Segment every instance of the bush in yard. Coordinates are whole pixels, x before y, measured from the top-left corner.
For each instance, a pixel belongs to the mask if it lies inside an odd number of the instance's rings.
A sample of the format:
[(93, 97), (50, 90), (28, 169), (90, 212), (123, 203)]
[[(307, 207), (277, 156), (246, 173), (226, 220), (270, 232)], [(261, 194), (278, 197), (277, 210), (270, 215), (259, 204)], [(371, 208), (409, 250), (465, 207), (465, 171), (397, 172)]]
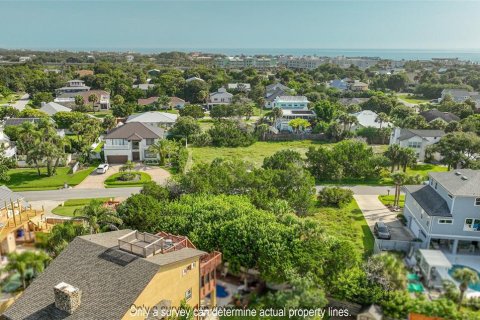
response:
[(212, 145), (218, 147), (245, 147), (250, 145), (255, 142), (255, 138), (253, 134), (246, 129), (241, 127), (237, 122), (230, 120), (216, 120), (212, 128), (208, 130), (208, 134), (212, 137)]
[(319, 193), (318, 197), (319, 203), (323, 206), (333, 206), (342, 207), (350, 203), (353, 199), (353, 191), (349, 189), (345, 189), (338, 187), (327, 187), (322, 189)]

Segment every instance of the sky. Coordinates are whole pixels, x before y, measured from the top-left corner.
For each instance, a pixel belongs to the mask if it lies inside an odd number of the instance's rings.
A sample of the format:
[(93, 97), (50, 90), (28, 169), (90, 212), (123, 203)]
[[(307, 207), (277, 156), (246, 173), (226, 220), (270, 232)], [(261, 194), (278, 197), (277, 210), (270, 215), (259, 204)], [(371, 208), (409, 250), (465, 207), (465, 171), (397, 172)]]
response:
[(480, 1), (411, 1), (407, 0), (399, 1), (387, 0), (382, 1), (348, 0), (327, 1), (315, 0), (306, 1), (270, 0), (251, 1), (243, 0), (218, 0), (214, 1), (200, 0), (108, 0), (96, 1), (74, 0), (18, 0), (14, 1), (0, 0), (0, 48), (51, 49), (119, 49), (134, 50), (144, 48), (175, 48), (179, 49), (214, 48), (307, 48), (330, 49), (373, 49), (480, 50)]

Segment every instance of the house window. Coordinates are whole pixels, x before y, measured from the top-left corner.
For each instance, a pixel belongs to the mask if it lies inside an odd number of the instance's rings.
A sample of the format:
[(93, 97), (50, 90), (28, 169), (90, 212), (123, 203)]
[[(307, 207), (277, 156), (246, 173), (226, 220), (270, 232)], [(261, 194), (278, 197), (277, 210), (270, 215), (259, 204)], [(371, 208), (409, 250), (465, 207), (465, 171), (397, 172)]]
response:
[(475, 206), (480, 206), (480, 198), (476, 198), (475, 201)]
[(453, 223), (453, 219), (439, 219), (438, 222), (440, 224), (451, 224)]
[(185, 300), (187, 301), (191, 299), (192, 295), (192, 288), (189, 288), (185, 293)]
[(408, 147), (411, 148), (421, 148), (421, 144), (422, 144), (421, 142), (411, 141), (408, 143)]
[(480, 219), (471, 218), (467, 218), (465, 221), (464, 227), (464, 231), (480, 231)]
[(146, 141), (146, 145), (149, 146), (153, 144), (154, 144), (154, 139), (152, 138), (147, 138)]

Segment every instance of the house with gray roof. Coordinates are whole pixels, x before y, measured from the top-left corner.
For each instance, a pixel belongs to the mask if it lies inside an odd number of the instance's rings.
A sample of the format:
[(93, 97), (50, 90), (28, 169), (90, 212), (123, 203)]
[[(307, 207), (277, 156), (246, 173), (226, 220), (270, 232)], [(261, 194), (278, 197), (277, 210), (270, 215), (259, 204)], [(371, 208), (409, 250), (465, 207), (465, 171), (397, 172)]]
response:
[(128, 161), (140, 161), (151, 160), (153, 161), (158, 159), (158, 155), (149, 151), (149, 146), (153, 145), (159, 140), (164, 138), (165, 134), (164, 129), (160, 128), (157, 126), (136, 121), (132, 121), (111, 130), (105, 137), (104, 152), (106, 161), (109, 163), (124, 163)]
[(72, 110), (71, 109), (55, 102), (51, 102), (47, 103), (43, 102), (42, 101), (40, 111), (42, 111), (46, 113), (50, 116), (52, 116), (59, 112), (69, 112)]
[(181, 301), (192, 307), (203, 307), (214, 304), (214, 300), (208, 300), (208, 294), (215, 293), (216, 279), (215, 269), (221, 262), (221, 253), (215, 252), (209, 254), (196, 248), (188, 238), (163, 232), (151, 234), (126, 229), (122, 230), (76, 237), (59, 256), (54, 259), (45, 270), (37, 277), (17, 300), (3, 313), (3, 318), (11, 320), (22, 319), (129, 319), (137, 316), (142, 319), (158, 319), (154, 313), (138, 313), (147, 311), (140, 308), (179, 307)]
[(398, 128), (394, 128), (394, 129), (390, 138), (390, 145), (397, 144), (403, 147), (408, 147), (414, 149), (417, 157), (417, 161), (425, 161), (425, 152), (427, 147), (440, 141), (440, 140), (446, 133), (442, 130), (424, 130), (414, 129)]
[(177, 114), (168, 113), (166, 112), (151, 111), (129, 116), (126, 123), (137, 122), (155, 126), (162, 128), (169, 128), (173, 126), (177, 120), (178, 116)]
[(428, 182), (423, 185), (410, 185), (404, 186), (405, 196), (404, 214), (407, 222), (407, 226), (421, 243), (421, 248), (428, 249), (441, 249), (447, 253), (454, 254), (471, 254), (480, 255), (480, 170), (459, 169), (446, 172), (430, 172)]
[(466, 100), (470, 100), (474, 102), (477, 109), (480, 109), (480, 94), (479, 92), (475, 92), (469, 91), (465, 89), (444, 89), (441, 93), (441, 97), (437, 100), (440, 102), (448, 96), (450, 96), (453, 100), (454, 101), (459, 103), (461, 102), (465, 102)]
[(369, 110), (365, 110), (351, 114), (357, 118), (358, 122), (357, 124), (352, 125), (351, 130), (351, 131), (355, 131), (361, 128), (371, 127), (379, 129), (380, 128), (390, 127), (392, 123), (388, 122), (384, 122), (382, 123), (377, 121), (378, 115), (378, 114), (373, 111)]
[(432, 110), (428, 110), (418, 113), (429, 123), (438, 119), (444, 121), (445, 123), (449, 123), (453, 121), (460, 121), (460, 118), (454, 114), (449, 112), (442, 112), (436, 109), (430, 109)]

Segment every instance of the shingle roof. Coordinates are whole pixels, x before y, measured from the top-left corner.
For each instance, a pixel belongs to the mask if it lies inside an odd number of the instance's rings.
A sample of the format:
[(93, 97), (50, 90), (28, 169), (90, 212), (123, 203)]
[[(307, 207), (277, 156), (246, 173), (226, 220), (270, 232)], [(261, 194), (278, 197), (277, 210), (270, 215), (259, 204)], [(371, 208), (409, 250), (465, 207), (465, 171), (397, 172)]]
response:
[(21, 125), (25, 122), (37, 123), (42, 119), (38, 118), (8, 118), (7, 120), (6, 118), (4, 125), (7, 126), (16, 126)]
[(402, 128), (400, 133), (399, 140), (405, 140), (410, 138), (414, 136), (418, 136), (423, 138), (430, 137), (441, 137), (445, 135), (445, 132), (442, 130), (426, 130), (412, 129), (408, 129)]
[[(3, 315), (10, 319), (121, 319), (161, 267), (165, 265), (202, 255), (206, 253), (197, 249), (185, 248), (165, 254), (158, 254), (148, 258), (143, 258), (118, 249), (118, 239), (133, 230), (123, 230), (78, 237), (73, 240), (68, 246), (27, 289), (23, 294)], [(82, 293), (81, 303), (78, 309), (70, 315), (56, 308), (54, 304), (54, 294), (53, 287), (62, 281), (80, 289)]]
[(149, 111), (151, 112), (147, 112), (139, 114), (129, 116), (126, 122), (129, 123), (135, 122), (148, 123), (175, 123), (178, 117), (176, 114), (166, 113), (167, 112)]
[(429, 185), (407, 185), (403, 188), (408, 191), (416, 201), (424, 210), (429, 216), (433, 216), (452, 217), (450, 210), (445, 200)]
[(44, 104), (40, 109), (40, 111), (42, 111), (46, 113), (51, 116), (52, 116), (58, 112), (69, 112), (72, 110), (71, 109), (57, 103), (53, 102), (51, 102)]
[(429, 173), (430, 177), (432, 178), (440, 184), (451, 194), (457, 196), (480, 196), (480, 170), (464, 169), (458, 169), (445, 172), (433, 172)]
[(303, 96), (287, 96), (283, 95), (278, 97), (278, 100), (282, 101), (293, 102), (308, 102), (308, 101), (307, 97)]
[(460, 118), (454, 114), (449, 112), (442, 112), (436, 109), (431, 109), (433, 110), (428, 110), (420, 113), (421, 116), (424, 117), (427, 122), (430, 122), (438, 118), (439, 118), (447, 122), (458, 121), (460, 120)]
[(130, 122), (123, 125), (113, 129), (106, 135), (105, 139), (126, 139), (135, 134), (140, 137), (144, 139), (155, 139), (163, 137), (164, 133), (163, 129), (150, 125), (139, 122)]
[(5, 207), (5, 202), (9, 207), (13, 201), (15, 204), (18, 200), (24, 207), (27, 203), (24, 201), (24, 197), (20, 194), (14, 192), (4, 185), (3, 185), (1, 186), (0, 187), (0, 209), (4, 209)]
[(280, 96), (284, 96), (287, 92), (284, 90), (280, 88), (278, 88), (273, 91), (269, 92), (266, 98), (267, 101), (272, 102), (278, 97)]

